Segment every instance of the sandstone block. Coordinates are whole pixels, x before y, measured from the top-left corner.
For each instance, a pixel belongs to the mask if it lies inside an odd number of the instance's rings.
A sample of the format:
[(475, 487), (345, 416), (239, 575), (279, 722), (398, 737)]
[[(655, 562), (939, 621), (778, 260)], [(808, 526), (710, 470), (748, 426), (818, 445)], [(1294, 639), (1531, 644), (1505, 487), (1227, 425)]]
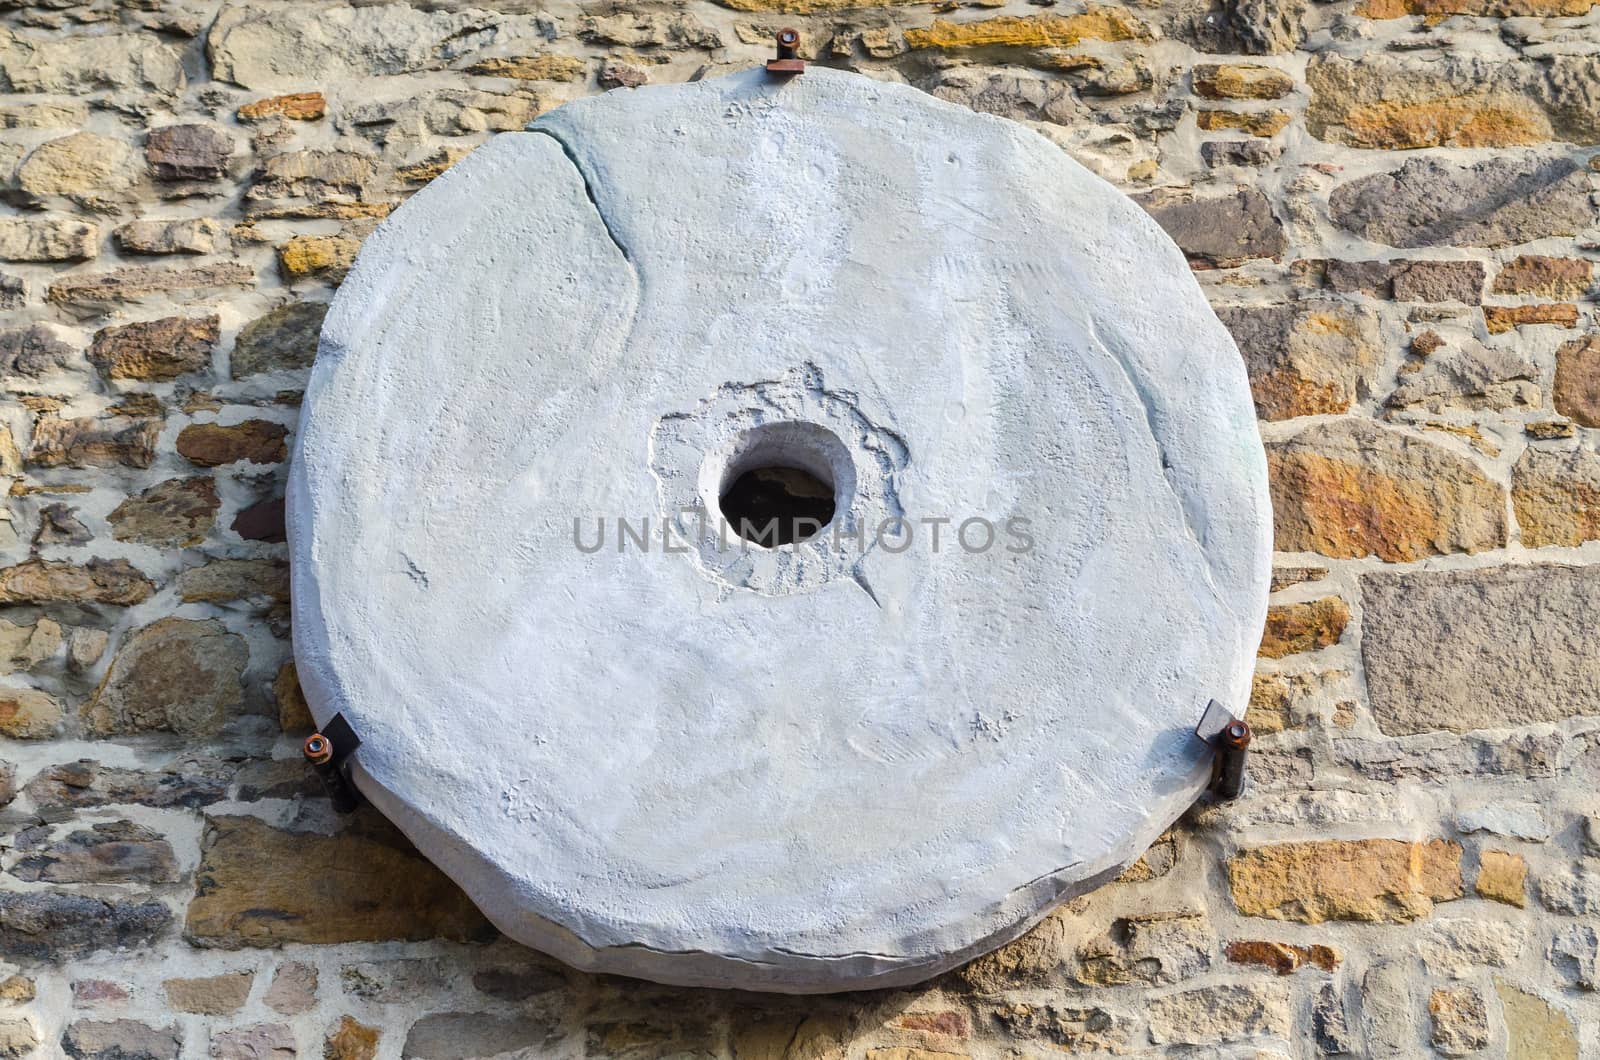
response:
[(0, 604), (94, 603), (118, 605), (130, 605), (142, 602), (154, 593), (154, 585), (140, 572), (125, 560), (92, 559), (82, 566), (69, 562), (35, 559), (0, 569)]
[(1554, 405), (1557, 411), (1586, 427), (1600, 427), (1600, 335), (1590, 335), (1563, 344), (1557, 351), (1553, 396)]
[(1196, 94), (1209, 99), (1264, 100), (1279, 99), (1289, 94), (1295, 88), (1295, 81), (1289, 74), (1276, 68), (1253, 64), (1201, 64), (1195, 66), (1191, 73), (1193, 88)]
[(1521, 908), (1526, 906), (1526, 885), (1527, 869), (1525, 860), (1521, 855), (1495, 850), (1484, 850), (1480, 858), (1480, 868), (1475, 887), (1478, 896)]
[(31, 851), (12, 867), (11, 873), (24, 881), (62, 884), (97, 884), (140, 883), (148, 885), (177, 882), (180, 877), (175, 855), (170, 844), (156, 832), (126, 820), (95, 823), (90, 829), (74, 831), (63, 839)]
[(171, 479), (158, 484), (124, 501), (107, 516), (117, 540), (133, 541), (159, 548), (187, 548), (200, 544), (210, 531), (220, 504), (214, 481), (207, 476), (184, 479)]
[(217, 467), (241, 461), (257, 464), (279, 463), (287, 458), (286, 439), (289, 431), (284, 425), (272, 421), (253, 419), (227, 426), (211, 423), (189, 425), (180, 432), (176, 444), (177, 451), (191, 462), (204, 467)]
[(1362, 647), (1372, 710), (1380, 728), (1389, 735), (1513, 727), (1600, 713), (1600, 643), (1600, 570), (1539, 564), (1447, 572), (1374, 572), (1361, 577), (1364, 608)]
[(245, 325), (238, 334), (230, 359), (232, 376), (236, 379), (263, 372), (292, 371), (309, 368), (316, 356), (322, 323), (329, 307), (324, 302), (294, 302), (277, 308)]
[[(187, 912), (186, 936), (197, 945), (231, 948), (300, 942), (317, 944), (443, 937), (466, 942), (493, 934), (470, 901), (451, 882), (385, 828), (378, 839), (352, 833), (330, 836), (282, 832), (253, 817), (211, 817), (197, 878), (197, 890)], [(338, 874), (323, 871), (329, 863), (341, 866)]]
[(1242, 915), (1308, 923), (1336, 920), (1404, 922), (1430, 915), (1435, 903), (1462, 897), (1463, 888), (1460, 870), (1461, 846), (1457, 843), (1441, 839), (1418, 843), (1389, 839), (1289, 842), (1242, 852), (1227, 861), (1228, 883), (1236, 906)]
[(1450, 245), (1497, 247), (1551, 236), (1576, 234), (1594, 222), (1594, 211), (1588, 200), (1587, 182), (1579, 165), (1567, 159), (1533, 160), (1498, 158), (1461, 166), (1428, 159), (1412, 159), (1392, 172), (1357, 178), (1336, 188), (1329, 199), (1333, 220), (1343, 228), (1372, 241), (1402, 247)]
[(87, 730), (99, 735), (117, 735), (153, 731), (166, 731), (193, 736), (215, 734), (242, 701), (241, 678), (250, 654), (243, 638), (230, 632), (218, 621), (164, 618), (134, 633), (120, 649), (99, 688), (83, 708), (83, 721)]
[(171, 317), (104, 328), (97, 332), (89, 351), (89, 358), (107, 379), (133, 379), (149, 381), (170, 381), (188, 373), (209, 369), (211, 356), (219, 337), (219, 319), (214, 315), (193, 318)]
[(1335, 596), (1317, 600), (1269, 607), (1265, 631), (1259, 649), (1259, 654), (1268, 658), (1281, 658), (1291, 654), (1319, 650), (1337, 643), (1341, 637), (1350, 617), (1348, 606)]
[(1278, 549), (1291, 552), (1310, 551), (1341, 559), (1375, 554), (1388, 562), (1408, 562), (1430, 555), (1477, 551), (1503, 546), (1507, 534), (1503, 491), (1467, 459), (1415, 438), (1359, 419), (1313, 425), (1290, 439), (1267, 446)]
[(98, 228), (93, 224), (71, 217), (7, 217), (0, 220), (0, 260), (19, 262), (60, 262), (89, 260), (98, 253)]
[(1282, 225), (1264, 194), (1251, 188), (1218, 198), (1197, 199), (1184, 194), (1152, 193), (1134, 197), (1168, 233), (1196, 267), (1231, 268), (1253, 259), (1280, 257), (1286, 246)]
[(1149, 1034), (1155, 1044), (1191, 1045), (1212, 1045), (1262, 1036), (1289, 1038), (1292, 1020), (1289, 992), (1285, 986), (1273, 983), (1262, 984), (1209, 986), (1156, 998), (1149, 1003)]
[(155, 445), (161, 429), (161, 420), (151, 418), (111, 415), (96, 417), (63, 418), (49, 413), (36, 421), (27, 457), (27, 464), (39, 467), (69, 466), (78, 468), (126, 466), (146, 469), (154, 461)]

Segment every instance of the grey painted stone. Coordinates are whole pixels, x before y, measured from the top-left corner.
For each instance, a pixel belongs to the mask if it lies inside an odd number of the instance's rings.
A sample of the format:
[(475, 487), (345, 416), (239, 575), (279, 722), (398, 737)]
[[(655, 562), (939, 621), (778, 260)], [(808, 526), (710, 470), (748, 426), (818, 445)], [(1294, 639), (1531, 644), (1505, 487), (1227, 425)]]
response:
[(1495, 158), (1467, 165), (1451, 165), (1431, 159), (1414, 158), (1394, 171), (1356, 179), (1336, 188), (1329, 199), (1333, 220), (1343, 228), (1373, 241), (1407, 248), (1452, 244), (1468, 246), (1496, 247), (1582, 231), (1596, 220), (1583, 168), (1570, 159)]
[[(1191, 803), (1207, 779), (1208, 756), (1190, 733), (1210, 697), (1243, 705), (1264, 618), (1270, 539), (1265, 467), (1241, 359), (1173, 244), (1143, 212), (1034, 133), (899, 86), (817, 68), (782, 85), (760, 73), (584, 99), (494, 140), (423, 188), (370, 237), (327, 317), (289, 476), (297, 669), (317, 721), (341, 711), (362, 736), (356, 783), (511, 936), (578, 965), (680, 983), (808, 992), (916, 982), (1013, 938), (1062, 900), (1111, 879)], [(834, 483), (844, 530), (902, 516), (1035, 520), (1034, 547), (933, 550), (924, 524), (906, 552), (828, 535), (777, 549), (722, 549), (683, 507), (715, 511), (723, 477), (741, 459), (797, 462)], [(676, 550), (578, 551), (575, 519), (672, 520)]]
[(1600, 713), (1600, 569), (1544, 565), (1447, 572), (1377, 572), (1363, 576), (1364, 628), (1362, 647), (1373, 714), (1380, 728), (1389, 735), (1513, 727)]

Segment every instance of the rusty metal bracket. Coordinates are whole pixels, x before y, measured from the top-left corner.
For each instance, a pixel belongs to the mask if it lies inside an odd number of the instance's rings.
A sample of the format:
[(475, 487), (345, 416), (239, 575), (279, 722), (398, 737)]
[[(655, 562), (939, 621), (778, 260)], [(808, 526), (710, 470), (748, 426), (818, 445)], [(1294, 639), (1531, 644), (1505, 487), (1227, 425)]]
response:
[(318, 775), (336, 812), (343, 814), (351, 813), (360, 805), (361, 796), (349, 776), (349, 758), (361, 744), (361, 740), (341, 713), (334, 716), (323, 728), (306, 739), (303, 746), (304, 754)]
[(1231, 800), (1238, 797), (1245, 787), (1247, 751), (1253, 735), (1248, 722), (1234, 716), (1216, 700), (1211, 700), (1195, 730), (1196, 737), (1217, 751), (1210, 788), (1219, 798)]
[(787, 77), (802, 74), (806, 67), (805, 61), (799, 58), (798, 51), (800, 40), (799, 30), (792, 28), (783, 28), (776, 35), (776, 57), (766, 63), (766, 70), (771, 74)]

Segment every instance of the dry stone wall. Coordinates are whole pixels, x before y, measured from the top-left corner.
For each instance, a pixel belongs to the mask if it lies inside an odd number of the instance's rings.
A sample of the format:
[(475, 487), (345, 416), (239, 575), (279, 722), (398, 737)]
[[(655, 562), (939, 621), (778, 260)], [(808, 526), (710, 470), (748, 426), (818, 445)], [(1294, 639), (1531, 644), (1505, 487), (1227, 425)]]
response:
[[(8, 488), (0, 544), (0, 1057), (192, 1058), (568, 1056), (932, 1060), (1089, 1054), (1174, 1057), (1487, 1056), (1534, 1060), (1600, 1056), (1600, 337), (1593, 274), (1600, 247), (1600, 6), (1592, 0), (1182, 0), (1112, 5), (1016, 0), (858, 5), (851, 0), (731, 0), (644, 4), (133, 0), (0, 0), (0, 377), (0, 473)], [(1026, 122), (1139, 200), (1182, 245), (1247, 362), (1271, 465), (1279, 561), (1250, 715), (1260, 735), (1246, 798), (1193, 811), (1117, 882), (1068, 906), (1019, 941), (917, 990), (802, 999), (679, 990), (579, 974), (499, 939), (468, 901), (370, 811), (337, 819), (296, 755), (308, 718), (289, 658), (282, 490), (288, 446), (324, 306), (367, 233), (399, 202), (489, 136), (582, 94), (710, 75), (765, 59), (774, 29), (800, 26), (808, 56)]]

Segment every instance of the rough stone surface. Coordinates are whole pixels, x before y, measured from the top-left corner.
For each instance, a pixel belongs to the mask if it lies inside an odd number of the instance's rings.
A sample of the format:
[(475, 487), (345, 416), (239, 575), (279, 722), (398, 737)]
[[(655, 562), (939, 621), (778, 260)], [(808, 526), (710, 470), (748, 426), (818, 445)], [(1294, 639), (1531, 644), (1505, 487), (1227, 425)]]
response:
[(199, 544), (209, 533), (220, 503), (213, 479), (201, 476), (187, 479), (172, 479), (158, 484), (123, 502), (107, 516), (116, 539), (137, 542), (163, 548), (184, 548)]
[(91, 559), (84, 566), (62, 561), (33, 560), (0, 569), (0, 604), (43, 604), (63, 602), (89, 602), (118, 605), (137, 604), (147, 599), (155, 589), (151, 581), (125, 560), (107, 560)]
[(41, 467), (115, 467), (122, 465), (146, 469), (154, 461), (155, 445), (161, 430), (161, 422), (157, 419), (140, 416), (120, 416), (64, 418), (54, 415), (44, 415), (37, 419), (26, 459), (28, 464)]
[(1344, 228), (1371, 241), (1402, 247), (1452, 245), (1495, 247), (1551, 236), (1575, 234), (1591, 224), (1595, 216), (1582, 170), (1570, 160), (1495, 159), (1459, 166), (1419, 157), (1388, 173), (1362, 177), (1337, 187), (1329, 199), (1334, 220)]
[(177, 438), (176, 449), (190, 462), (203, 467), (218, 467), (242, 461), (255, 464), (271, 464), (283, 461), (288, 455), (286, 440), (289, 430), (280, 423), (252, 418), (235, 425), (193, 424), (184, 428)]
[(328, 308), (324, 302), (294, 302), (278, 308), (246, 324), (238, 333), (230, 358), (232, 375), (236, 379), (263, 372), (291, 371), (310, 367), (315, 357), (322, 324)]
[(1258, 415), (1268, 421), (1307, 415), (1342, 413), (1350, 409), (1362, 383), (1378, 362), (1381, 348), (1372, 316), (1350, 307), (1329, 303), (1304, 302), (1288, 305), (1262, 307), (1218, 307), (1218, 315), (1234, 337), (1245, 360)]
[(250, 655), (244, 640), (216, 621), (166, 618), (140, 630), (123, 645), (91, 699), (83, 707), (83, 722), (90, 731), (103, 735), (161, 731), (193, 736), (217, 732), (242, 700), (240, 678)]
[(1283, 844), (1245, 851), (1227, 862), (1229, 886), (1237, 909), (1244, 915), (1310, 923), (1338, 920), (1405, 922), (1430, 915), (1435, 903), (1461, 897), (1460, 845), (1443, 839), (1419, 843), (1388, 839), (1352, 841), (1334, 840)]
[(1579, 1046), (1576, 1032), (1570, 1019), (1539, 996), (1498, 979), (1495, 984), (1506, 1026), (1506, 1055), (1509, 1060), (1578, 1060)]
[(63, 1052), (74, 1060), (178, 1060), (182, 1046), (182, 1039), (176, 1026), (158, 1028), (128, 1018), (106, 1021), (78, 1021), (69, 1027), (61, 1042)]
[(1230, 268), (1254, 259), (1279, 258), (1286, 246), (1282, 226), (1266, 197), (1258, 191), (1244, 190), (1224, 198), (1200, 198), (1162, 193), (1141, 196), (1138, 200), (1179, 246), (1192, 263), (1200, 267)]
[(1348, 606), (1335, 596), (1298, 604), (1269, 606), (1266, 626), (1258, 653), (1267, 658), (1278, 658), (1297, 653), (1315, 651), (1338, 643), (1350, 618)]
[(1586, 449), (1551, 451), (1529, 447), (1513, 468), (1512, 501), (1523, 543), (1529, 547), (1574, 546), (1600, 537), (1600, 455)]
[(7, 34), (0, 42), (0, 77), (9, 92), (78, 94), (109, 90), (134, 89), (169, 95), (179, 92), (185, 83), (180, 52), (177, 47), (146, 34), (77, 35), (64, 37)]
[(128, 821), (98, 822), (91, 829), (74, 832), (57, 842), (34, 847), (10, 869), (11, 874), (28, 882), (83, 884), (143, 883), (157, 884), (178, 882), (179, 874), (171, 845), (156, 832)]
[(106, 328), (97, 332), (89, 351), (89, 358), (107, 378), (170, 381), (184, 374), (206, 369), (219, 336), (219, 322), (215, 316), (193, 318), (173, 317)]
[(1374, 572), (1361, 578), (1364, 623), (1362, 653), (1374, 717), (1385, 734), (1398, 735), (1444, 730), (1495, 729), (1600, 713), (1600, 699), (1595, 696), (1600, 657), (1597, 579), (1587, 568), (1539, 565), (1442, 572)]
[(155, 179), (162, 181), (208, 181), (222, 177), (226, 172), (229, 158), (234, 150), (233, 140), (224, 132), (212, 126), (197, 124), (179, 124), (159, 128), (149, 134), (145, 147), (146, 160)]
[(1213, 986), (1173, 994), (1153, 1000), (1150, 1009), (1150, 1040), (1157, 1044), (1210, 1045), (1262, 1036), (1286, 1039), (1290, 1035), (1291, 1015), (1289, 995), (1286, 988), (1268, 983), (1248, 986), (1233, 985)]
[[(186, 937), (197, 945), (230, 948), (286, 944), (429, 939), (479, 940), (492, 933), (483, 918), (456, 886), (386, 829), (376, 829), (374, 835), (348, 834), (334, 837), (285, 832), (248, 817), (208, 818), (208, 831), (185, 926)], [(339, 873), (315, 872), (315, 865), (339, 864)]]
[(0, 218), (0, 260), (19, 262), (81, 261), (93, 258), (97, 254), (98, 229), (94, 224), (68, 217), (46, 217), (42, 218)]
[(1554, 409), (1585, 427), (1600, 427), (1600, 335), (1591, 335), (1562, 344), (1557, 351), (1553, 398)]
[(1495, 850), (1486, 850), (1481, 853), (1479, 873), (1475, 885), (1476, 892), (1479, 896), (1520, 908), (1526, 906), (1526, 887), (1527, 869), (1525, 860), (1521, 855)]
[(182, 253), (204, 255), (223, 249), (226, 245), (225, 229), (219, 221), (205, 218), (166, 221), (144, 220), (129, 222), (117, 227), (113, 234), (118, 244), (125, 252), (137, 254), (165, 254)]
[(0, 957), (10, 960), (57, 961), (71, 960), (96, 952), (147, 947), (173, 918), (171, 912), (163, 902), (104, 900), (58, 891), (35, 891), (24, 893), (0, 893)]
[(24, 192), (42, 201), (59, 195), (86, 206), (97, 207), (121, 198), (138, 179), (132, 148), (125, 141), (87, 132), (79, 132), (41, 144), (28, 155), (16, 172), (16, 184)]
[(1278, 549), (1289, 552), (1315, 552), (1338, 559), (1373, 555), (1392, 563), (1457, 552), (1477, 552), (1502, 546), (1507, 536), (1504, 490), (1484, 474), (1474, 462), (1406, 432), (1383, 428), (1359, 419), (1345, 419), (1309, 427), (1286, 441), (1267, 446)]
[[(1154, 735), (1193, 726), (1212, 687), (1243, 699), (1266, 594), (1265, 485), (1241, 361), (1177, 251), (1156, 225), (1039, 137), (902, 88), (815, 69), (780, 90), (761, 72), (567, 106), (457, 164), (374, 234), (329, 312), (290, 473), (296, 562), (297, 673), (318, 721), (340, 711), (364, 734), (357, 782), (460, 880), (507, 933), (580, 964), (677, 982), (810, 990), (918, 981), (1012, 937), (1043, 910), (1127, 865), (1194, 798), (1207, 763), (1198, 746)], [(352, 473), (394, 483), (463, 476), (467, 490), (514, 473), (487, 453), (454, 471), (450, 437), (483, 430), (407, 366), (458, 356), (467, 374), (486, 366), (533, 402), (512, 417), (534, 428), (513, 448), (575, 469), (600, 460), (608, 472), (550, 480), (564, 513), (612, 503), (653, 513), (716, 503), (701, 467), (708, 451), (728, 466), (766, 444), (854, 479), (849, 521), (874, 523), (899, 509), (897, 467), (960, 504), (982, 504), (993, 483), (1028, 466), (1032, 493), (1117, 529), (1115, 550), (1095, 549), (1093, 586), (1047, 588), (1090, 552), (1077, 530), (1002, 565), (982, 549), (945, 557), (952, 575), (925, 577), (883, 552), (816, 543), (747, 560), (716, 549), (714, 529), (673, 564), (626, 558), (597, 581), (544, 515), (529, 510), (523, 546), (411, 488), (351, 490)], [(644, 724), (615, 761), (651, 761), (592, 778), (631, 818), (529, 833), (559, 803), (583, 822), (592, 812), (550, 787), (544, 756), (586, 755), (567, 664), (637, 622), (605, 584), (619, 578), (632, 616), (650, 599), (675, 612), (670, 631), (632, 636), (696, 658), (691, 678), (666, 659), (583, 680), (586, 702), (673, 699), (711, 674), (738, 675), (754, 628), (782, 637), (829, 616), (828, 655), (772, 655), (763, 675), (717, 677), (718, 697), (808, 687), (807, 736), (779, 765), (748, 722), (714, 707), (687, 727)], [(520, 679), (488, 682), (453, 714), (474, 733), (536, 712), (548, 744), (470, 767), (451, 756), (419, 770), (420, 711), (446, 678), (456, 701), (496, 634), (484, 621), (542, 644)], [(1037, 666), (1045, 641), (983, 638), (981, 677), (950, 650), (979, 612), (1001, 619), (1017, 596), (1045, 607), (1044, 625), (1116, 654), (1115, 668)], [(558, 444), (564, 414), (542, 411), (542, 396), (589, 374), (597, 358), (616, 365), (594, 432), (649, 439), (647, 458), (621, 461)], [(932, 292), (952, 251), (967, 261), (964, 288), (1028, 311), (980, 315), (944, 296), (869, 309), (849, 292), (847, 259)], [(408, 651), (406, 692), (383, 703), (358, 685), (379, 673), (413, 606), (459, 595), (466, 602), (448, 651)], [(1124, 704), (1121, 739), (1145, 751), (1084, 770), (1038, 732), (1109, 696)], [(898, 395), (881, 390), (897, 361), (837, 356), (868, 318), (898, 343), (930, 344), (947, 367)], [(755, 195), (809, 219), (777, 250), (790, 213), (730, 212), (695, 198), (669, 208), (653, 189), (698, 183), (735, 164)], [(986, 189), (978, 225), (911, 257), (884, 242), (978, 180)], [(952, 812), (975, 824), (969, 872), (948, 873), (953, 838), (932, 809), (923, 821), (863, 809), (930, 799), (923, 770), (942, 770)], [(987, 426), (953, 452), (945, 432), (958, 378), (1011, 378)], [(764, 114), (808, 140), (817, 167), (857, 174), (837, 195), (791, 165), (744, 161), (768, 142)], [(516, 592), (481, 599), (478, 556), (495, 541), (529, 555)], [(1164, 603), (1129, 623), (1110, 620), (1111, 587), (1145, 585), (1153, 554), (1163, 554)], [(475, 220), (514, 171), (539, 235), (516, 234)], [(472, 260), (497, 260), (495, 307), (431, 296)], [(691, 728), (750, 764), (748, 780), (711, 779), (678, 742)], [(718, 821), (720, 868), (708, 877), (663, 786), (692, 795), (693, 833)], [(722, 342), (733, 321), (764, 336), (774, 315), (802, 314), (811, 338)], [(547, 624), (545, 602), (572, 593), (597, 611), (585, 634)], [(883, 615), (958, 601), (969, 618), (892, 630)], [(486, 245), (416, 262), (444, 229), (484, 233)], [(658, 269), (719, 279), (692, 297), (638, 279)], [(1026, 675), (1057, 690), (1028, 711), (996, 713)], [(428, 435), (364, 414), (380, 396), (437, 427)], [(1071, 408), (1078, 410), (1069, 457), (1038, 449)], [(1066, 780), (1069, 794), (1043, 816), (1019, 791)], [(789, 291), (761, 279), (774, 252), (807, 279)], [(1006, 337), (1001, 346), (949, 346), (950, 330), (978, 327)], [(925, 690), (975, 680), (974, 700), (934, 705)], [(814, 428), (761, 431), (757, 401)], [(1243, 199), (1280, 246), (1282, 229), (1259, 191)], [(1129, 667), (1129, 652), (1168, 658), (1179, 641), (1180, 669)], [(717, 241), (686, 247), (673, 233), (681, 226), (722, 232)], [(1187, 333), (1181, 358), (1157, 341), (1177, 319)], [(379, 543), (355, 528), (380, 509), (388, 526)], [(733, 593), (692, 620), (675, 604)], [(673, 143), (647, 167), (627, 143)], [(949, 660), (907, 684), (909, 658)], [(916, 166), (874, 147), (890, 130)], [(570, 269), (589, 277), (576, 302), (562, 295)], [(1098, 821), (1085, 830), (1070, 807), (1093, 802)], [(1081, 293), (1065, 313), (1055, 290), (1067, 281)], [(1055, 592), (1088, 593), (1075, 608), (1057, 608)], [(892, 924), (863, 913), (877, 907), (902, 909)], [(804, 779), (827, 761), (826, 791)], [(1072, 373), (1055, 370), (1062, 350), (1075, 350)], [(564, 246), (564, 264), (529, 250)]]

